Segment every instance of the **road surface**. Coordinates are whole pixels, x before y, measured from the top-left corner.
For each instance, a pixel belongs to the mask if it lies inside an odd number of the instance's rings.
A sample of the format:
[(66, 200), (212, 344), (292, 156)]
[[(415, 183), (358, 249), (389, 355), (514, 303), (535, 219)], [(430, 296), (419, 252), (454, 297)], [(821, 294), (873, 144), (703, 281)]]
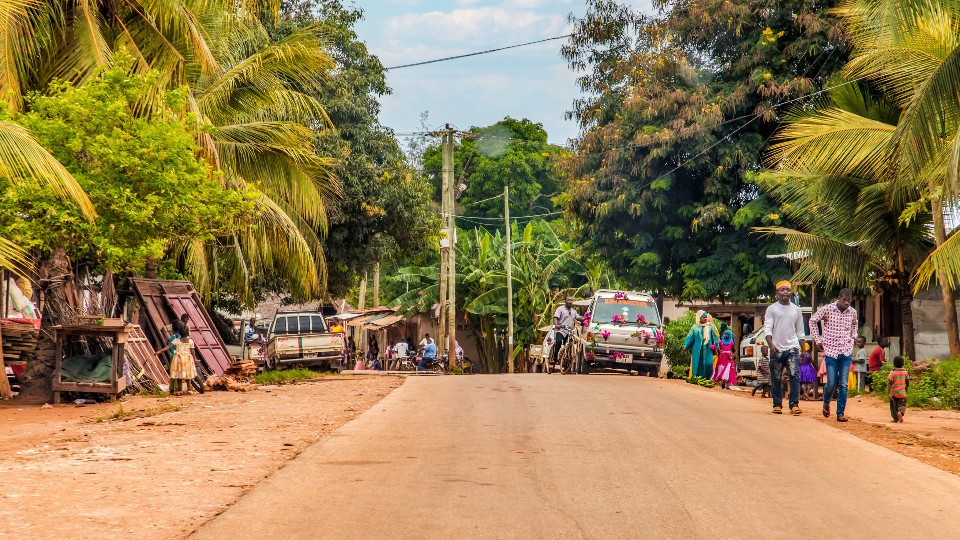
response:
[[(807, 418), (771, 415), (768, 401), (744, 399), (680, 383), (635, 376), (556, 375), (413, 377), (373, 408), (306, 451), (194, 534), (195, 539), (434, 538), (960, 538), (956, 517), (960, 511), (960, 479)], [(817, 412), (814, 404), (806, 404), (806, 415)]]

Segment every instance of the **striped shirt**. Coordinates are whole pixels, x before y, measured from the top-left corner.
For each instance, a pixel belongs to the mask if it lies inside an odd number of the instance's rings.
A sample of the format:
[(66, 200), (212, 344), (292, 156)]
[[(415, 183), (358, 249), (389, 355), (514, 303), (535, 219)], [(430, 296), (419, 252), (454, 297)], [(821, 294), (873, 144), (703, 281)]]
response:
[(909, 380), (909, 376), (907, 372), (904, 368), (896, 368), (889, 373), (887, 378), (889, 382), (888, 387), (889, 396), (896, 398), (907, 398), (907, 381)]

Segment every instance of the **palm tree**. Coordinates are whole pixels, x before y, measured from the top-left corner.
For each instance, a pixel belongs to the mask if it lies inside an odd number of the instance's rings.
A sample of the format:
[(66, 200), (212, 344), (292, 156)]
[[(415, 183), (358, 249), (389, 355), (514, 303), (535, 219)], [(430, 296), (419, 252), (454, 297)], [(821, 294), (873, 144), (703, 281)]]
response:
[(893, 154), (891, 169), (897, 180), (921, 189), (920, 200), (929, 204), (933, 217), (933, 238), (936, 248), (919, 267), (913, 279), (917, 290), (927, 285), (935, 274), (941, 286), (946, 314), (951, 355), (960, 355), (960, 339), (954, 293), (960, 279), (960, 241), (955, 234), (948, 239), (944, 221), (944, 200), (949, 208), (955, 208), (960, 194), (960, 40), (960, 3), (935, 0), (850, 0), (835, 11), (843, 17), (854, 44), (854, 52), (846, 71), (851, 77), (864, 78), (885, 88), (889, 96), (904, 111), (890, 142)]
[(245, 37), (233, 47), (225, 45), (217, 54), (224, 71), (215, 77), (199, 76), (193, 83), (192, 110), (211, 128), (203, 143), (204, 157), (221, 170), (228, 185), (254, 187), (259, 190), (258, 211), (251, 224), (226, 242), (240, 249), (216, 250), (198, 243), (185, 246), (178, 252), (193, 280), (205, 291), (211, 291), (211, 280), (217, 278), (217, 258), (225, 256), (227, 260), (219, 269), (231, 282), (231, 289), (247, 298), (251, 293), (251, 277), (265, 267), (274, 267), (289, 278), (295, 298), (314, 298), (321, 292), (326, 270), (318, 235), (326, 234), (326, 202), (341, 195), (339, 185), (332, 173), (334, 160), (315, 155), (313, 144), (318, 131), (332, 128), (322, 106), (310, 95), (318, 93), (324, 77), (335, 65), (326, 53), (315, 28), (305, 28), (273, 43), (259, 21), (252, 20), (246, 32), (226, 36), (224, 41)]
[(853, 82), (833, 90), (828, 103), (788, 118), (785, 127), (779, 132), (768, 156), (769, 170), (759, 176), (761, 184), (781, 205), (784, 213), (797, 225), (796, 229), (769, 227), (758, 230), (782, 236), (791, 251), (804, 253), (805, 259), (794, 280), (824, 282), (828, 287), (847, 286), (856, 289), (895, 287), (899, 294), (903, 327), (903, 351), (912, 358), (916, 357), (913, 339), (912, 293), (908, 277), (931, 248), (930, 213), (914, 212), (909, 221), (901, 218), (918, 196), (916, 188), (890, 178), (891, 141), (897, 129), (899, 109), (881, 96), (876, 96)]

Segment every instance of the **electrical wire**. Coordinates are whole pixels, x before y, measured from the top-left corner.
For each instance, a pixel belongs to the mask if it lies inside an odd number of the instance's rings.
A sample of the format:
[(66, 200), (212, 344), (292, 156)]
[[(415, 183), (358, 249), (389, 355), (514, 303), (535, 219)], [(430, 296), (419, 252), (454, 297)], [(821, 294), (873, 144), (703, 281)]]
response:
[(523, 43), (491, 49), (465, 54), (440, 58), (385, 68), (384, 71), (388, 71), (418, 66), (447, 61), (481, 55), (516, 48), (567, 38), (571, 36), (571, 34), (559, 36)]
[(467, 207), (476, 205), (503, 197), (502, 193), (492, 197), (462, 205), (463, 207)]

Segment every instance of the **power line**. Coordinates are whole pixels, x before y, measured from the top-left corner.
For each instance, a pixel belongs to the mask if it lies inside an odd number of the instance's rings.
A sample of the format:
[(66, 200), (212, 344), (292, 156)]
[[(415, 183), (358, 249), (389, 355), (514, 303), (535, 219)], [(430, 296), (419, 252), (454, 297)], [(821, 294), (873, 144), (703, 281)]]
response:
[(491, 49), (465, 54), (440, 58), (436, 59), (401, 65), (392, 67), (385, 68), (384, 71), (394, 70), (424, 65), (475, 56), (482, 55), (505, 50), (522, 47), (565, 38), (572, 36), (568, 34), (566, 35), (558, 36), (524, 43)]
[(500, 194), (481, 200), (462, 205), (462, 206), (467, 207), (476, 205), (503, 197), (503, 194)]

